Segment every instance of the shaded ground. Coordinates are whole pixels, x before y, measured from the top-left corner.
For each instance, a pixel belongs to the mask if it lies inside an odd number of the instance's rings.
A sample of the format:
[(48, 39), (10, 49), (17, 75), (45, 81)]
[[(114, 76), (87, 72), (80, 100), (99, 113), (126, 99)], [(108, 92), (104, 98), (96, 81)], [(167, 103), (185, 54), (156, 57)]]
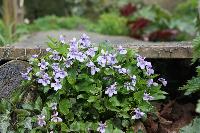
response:
[(178, 133), (179, 129), (185, 126), (191, 122), (195, 115), (195, 105), (192, 103), (180, 103), (175, 100), (173, 100), (166, 103), (159, 103), (156, 105), (158, 110), (158, 118), (156, 119), (153, 118), (153, 116), (149, 116), (148, 120), (146, 121), (145, 126), (148, 132), (149, 133)]

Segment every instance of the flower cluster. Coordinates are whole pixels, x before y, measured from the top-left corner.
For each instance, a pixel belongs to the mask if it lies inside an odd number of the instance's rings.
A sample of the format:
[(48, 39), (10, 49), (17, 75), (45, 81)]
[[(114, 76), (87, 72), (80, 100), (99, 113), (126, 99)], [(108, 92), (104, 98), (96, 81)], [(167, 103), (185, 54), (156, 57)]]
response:
[[(98, 121), (99, 126), (94, 129), (93, 126), (86, 128), (94, 131), (96, 130), (101, 133), (105, 133), (113, 116), (107, 116), (102, 118), (108, 118), (108, 120), (101, 119), (101, 117), (97, 118), (96, 113), (99, 115), (104, 114), (110, 114), (109, 110), (116, 115), (120, 115), (119, 117), (122, 121), (124, 114), (130, 115), (130, 120), (133, 119), (133, 120), (142, 118), (147, 113), (151, 110), (140, 108), (144, 103), (152, 106), (150, 102), (152, 100), (159, 99), (159, 97), (164, 97), (164, 92), (160, 90), (161, 85), (158, 83), (162, 83), (166, 87), (167, 82), (164, 78), (159, 78), (157, 83), (155, 79), (154, 71), (151, 63), (145, 60), (145, 58), (139, 55), (135, 55), (132, 51), (121, 46), (116, 49), (111, 49), (104, 47), (93, 47), (89, 38), (86, 34), (83, 34), (79, 40), (74, 38), (67, 43), (65, 36), (61, 35), (58, 41), (51, 42), (50, 48), (46, 48), (47, 54), (39, 59), (37, 55), (32, 57), (30, 63), (33, 67), (28, 68), (26, 73), (21, 73), (24, 79), (39, 85), (40, 90), (43, 90), (41, 95), (44, 95), (42, 101), (44, 106), (49, 105), (51, 102), (50, 116), (44, 115), (37, 115), (37, 125), (41, 127), (53, 127), (48, 125), (50, 123), (63, 123), (60, 125), (69, 124), (65, 126), (72, 128), (70, 131), (74, 130), (73, 124), (78, 123), (84, 125), (81, 120), (83, 120), (87, 123), (92, 121), (88, 118), (92, 118)], [(91, 111), (85, 112), (85, 108), (91, 108)], [(134, 107), (134, 114), (130, 114), (130, 113)], [(45, 119), (50, 118), (50, 122), (45, 121)], [(65, 120), (69, 117), (72, 122)], [(95, 112), (95, 116), (92, 112), (94, 108)], [(53, 128), (49, 130), (53, 133)], [(56, 108), (59, 103), (59, 109)], [(105, 121), (105, 123), (100, 122), (101, 121)], [(82, 129), (80, 129), (81, 133)]]

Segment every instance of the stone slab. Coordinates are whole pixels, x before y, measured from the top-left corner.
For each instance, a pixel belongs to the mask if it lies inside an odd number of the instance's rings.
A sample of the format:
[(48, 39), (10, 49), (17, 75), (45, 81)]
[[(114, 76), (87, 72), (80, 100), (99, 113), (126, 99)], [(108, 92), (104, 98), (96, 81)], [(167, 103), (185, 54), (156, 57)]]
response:
[(19, 72), (25, 72), (26, 68), (30, 65), (28, 63), (24, 61), (14, 60), (12, 61), (10, 61), (0, 66), (0, 98), (4, 98), (9, 97), (9, 96), (13, 90), (17, 88), (20, 84), (22, 80), (21, 73)]
[(114, 36), (102, 35), (95, 33), (87, 32), (83, 31), (67, 30), (62, 30), (58, 31), (38, 32), (32, 34), (25, 39), (10, 46), (6, 47), (0, 48), (0, 59), (2, 60), (19, 59), (25, 60), (30, 56), (33, 54), (37, 54), (39, 53), (43, 54), (45, 50), (46, 47), (47, 49), (48, 36), (56, 38), (58, 38), (60, 34), (62, 34), (66, 36), (67, 40), (71, 40), (74, 37), (78, 38), (84, 33), (86, 33), (91, 38), (91, 42), (95, 44), (98, 44), (102, 42), (108, 41), (115, 47), (122, 45), (122, 46), (127, 48), (131, 48), (135, 50), (140, 54), (148, 58), (166, 58), (177, 59), (192, 58), (192, 47), (191, 42), (155, 42), (157, 43), (149, 42), (139, 41), (129, 37), (121, 36)]

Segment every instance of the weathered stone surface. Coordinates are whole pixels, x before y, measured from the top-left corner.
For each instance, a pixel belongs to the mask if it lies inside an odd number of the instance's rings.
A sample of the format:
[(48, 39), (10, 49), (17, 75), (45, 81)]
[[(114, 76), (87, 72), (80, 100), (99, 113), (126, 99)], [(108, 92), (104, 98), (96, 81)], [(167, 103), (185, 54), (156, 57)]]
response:
[(98, 44), (102, 42), (108, 41), (113, 45), (117, 47), (117, 46), (122, 45), (123, 47), (127, 47), (131, 48), (135, 50), (140, 54), (148, 58), (164, 58), (164, 59), (168, 58), (177, 59), (181, 58), (183, 59), (188, 58), (192, 58), (192, 47), (191, 42), (155, 42), (157, 43), (139, 41), (129, 37), (121, 36), (114, 36), (102, 35), (95, 33), (88, 32), (82, 31), (74, 31), (62, 30), (60, 31), (56, 31), (40, 32), (34, 33), (25, 39), (9, 47), (0, 48), (0, 59), (4, 60), (19, 59), (25, 60), (33, 54), (38, 54), (42, 55), (47, 47), (48, 37), (49, 36), (56, 38), (58, 38), (60, 34), (61, 34), (65, 35), (67, 40), (71, 40), (74, 37), (78, 38), (84, 33), (88, 34), (91, 38), (91, 42), (95, 44)]
[(24, 61), (14, 60), (12, 61), (10, 61), (0, 66), (0, 98), (2, 98), (9, 97), (9, 96), (13, 90), (17, 88), (20, 84), (22, 79), (21, 74), (20, 72), (24, 72), (28, 66), (28, 63)]

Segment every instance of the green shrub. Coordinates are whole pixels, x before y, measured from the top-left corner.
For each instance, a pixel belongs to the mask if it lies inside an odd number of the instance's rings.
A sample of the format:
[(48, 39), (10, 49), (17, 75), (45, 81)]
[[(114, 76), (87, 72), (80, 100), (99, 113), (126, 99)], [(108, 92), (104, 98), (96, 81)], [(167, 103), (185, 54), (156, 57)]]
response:
[(97, 22), (97, 23), (94, 28), (95, 31), (99, 33), (111, 35), (126, 35), (128, 34), (127, 19), (124, 17), (120, 16), (116, 14), (102, 14)]

